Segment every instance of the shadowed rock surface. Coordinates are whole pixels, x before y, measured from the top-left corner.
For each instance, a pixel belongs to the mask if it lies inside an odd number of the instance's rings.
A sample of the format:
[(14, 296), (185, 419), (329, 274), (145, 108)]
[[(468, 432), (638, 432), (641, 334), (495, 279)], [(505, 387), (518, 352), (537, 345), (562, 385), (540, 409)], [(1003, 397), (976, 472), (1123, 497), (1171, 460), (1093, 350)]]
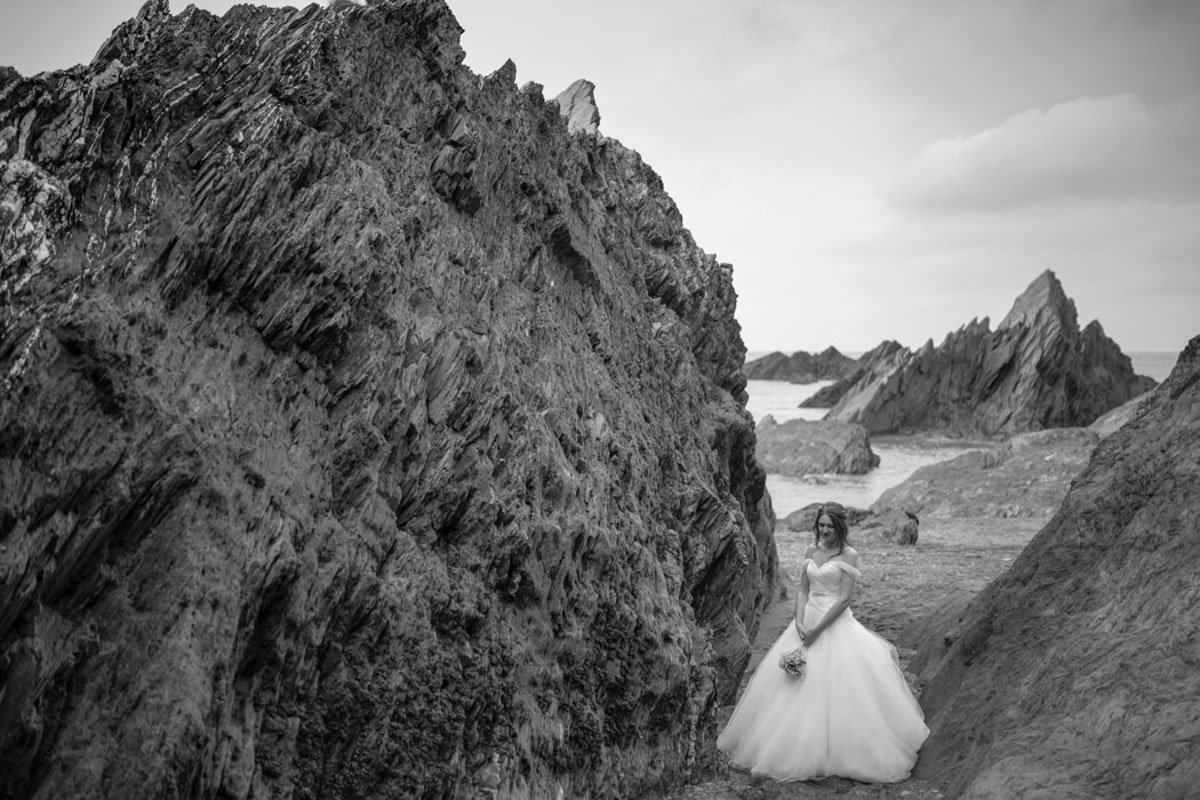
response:
[(879, 456), (871, 450), (869, 438), (861, 425), (798, 419), (778, 423), (769, 414), (756, 427), (756, 457), (766, 472), (801, 477), (805, 475), (826, 473), (841, 474), (864, 474), (880, 463)]
[(916, 352), (897, 351), (864, 366), (865, 373), (829, 413), (826, 419), (863, 424), (870, 433), (937, 430), (970, 435), (1001, 436), (1050, 428), (1087, 426), (1105, 413), (1155, 386), (1152, 379), (1134, 374), (1130, 360), (1094, 321), (1079, 330), (1075, 308), (1052, 271), (1045, 271), (1024, 291), (994, 333), (987, 319), (974, 321), (948, 336), (938, 348), (930, 342)]
[(922, 752), (916, 775), (945, 781), (948, 798), (1072, 800), (1141, 797), (1162, 800), (1192, 797), (1200, 781), (1200, 586), (1195, 578), (1200, 552), (1200, 336), (1186, 347), (1170, 377), (1145, 401), (1140, 414), (1102, 442), (1054, 516), (1006, 571), (982, 592), (955, 623), (924, 640), (913, 666), (927, 683), (921, 698), (933, 731)]
[(904, 510), (918, 514), (921, 518), (992, 517), (1050, 517), (1058, 508), (1074, 480), (1087, 465), (1100, 436), (1088, 428), (1066, 428), (1016, 435), (1003, 444), (964, 453), (948, 460), (919, 468), (901, 483), (884, 491), (871, 507), (873, 511)]
[(575, 135), (533, 84), (518, 91), (511, 61), (484, 79), (463, 67), (457, 22), (438, 0), (281, 9), (237, 6), (222, 19), (192, 7), (172, 18), (166, 0), (153, 0), (114, 33), (91, 65), (29, 79), (0, 75), (0, 795), (41, 798), (368, 798), (465, 796), (495, 750), (506, 797), (637, 797), (675, 786), (713, 766), (717, 699), (733, 696), (776, 571), (770, 504), (754, 451), (730, 269), (696, 247), (656, 174), (619, 142)]
[(793, 352), (790, 356), (780, 352), (775, 352), (746, 363), (744, 371), (749, 380), (776, 380), (802, 384), (811, 383), (824, 380), (838, 380), (846, 377), (856, 371), (859, 366), (858, 360), (845, 356), (832, 346), (818, 354), (813, 354), (802, 351)]

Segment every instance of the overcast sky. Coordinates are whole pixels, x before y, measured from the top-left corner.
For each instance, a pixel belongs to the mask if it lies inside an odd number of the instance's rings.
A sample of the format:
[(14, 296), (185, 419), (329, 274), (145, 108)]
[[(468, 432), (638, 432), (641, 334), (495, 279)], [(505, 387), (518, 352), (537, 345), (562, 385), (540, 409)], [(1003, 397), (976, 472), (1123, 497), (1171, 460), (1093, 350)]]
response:
[[(594, 81), (603, 133), (636, 150), (659, 172), (700, 247), (733, 264), (744, 338), (749, 349), (865, 351), (888, 337), (915, 348), (981, 316), (998, 323), (1016, 297), (1043, 269), (1054, 269), (1075, 302), (1083, 324), (1096, 318), (1125, 351), (1178, 350), (1200, 330), (1200, 6), (1195, 0), (608, 0), (448, 0), (463, 28), (467, 65), (488, 74), (510, 57), (517, 65), (518, 83), (539, 82), (550, 99), (578, 77)], [(114, 25), (138, 12), (137, 0), (3, 0), (0, 60), (27, 74), (88, 61)], [(220, 13), (233, 3), (207, 0), (196, 5)]]

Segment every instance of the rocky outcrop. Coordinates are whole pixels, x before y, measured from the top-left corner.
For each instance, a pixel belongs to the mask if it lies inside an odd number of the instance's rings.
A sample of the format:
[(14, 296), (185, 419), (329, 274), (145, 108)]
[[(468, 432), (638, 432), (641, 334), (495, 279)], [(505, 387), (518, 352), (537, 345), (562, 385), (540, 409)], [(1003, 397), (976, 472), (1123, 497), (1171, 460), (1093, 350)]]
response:
[(594, 98), (595, 85), (589, 81), (581, 79), (574, 82), (554, 99), (566, 121), (569, 133), (581, 132), (592, 134), (598, 133), (600, 121), (600, 114)]
[(482, 79), (463, 67), (458, 24), (440, 0), (381, 0), (362, 6), (268, 9), (239, 4), (221, 19), (193, 6), (172, 17), (166, 0), (152, 0), (103, 47), (93, 64), (28, 79), (0, 72), (0, 788), (5, 797), (464, 797), (486, 778), (507, 797), (649, 797), (713, 766), (717, 700), (733, 696), (776, 571), (770, 504), (755, 453), (730, 268), (697, 248), (657, 175), (619, 142), (571, 134), (559, 110), (532, 85), (517, 89), (511, 63)]
[(880, 463), (879, 456), (871, 450), (869, 438), (862, 427), (854, 424), (834, 423), (798, 419), (777, 423), (769, 414), (757, 425), (756, 458), (767, 472), (799, 477), (812, 474), (864, 474)]
[(1153, 395), (1151, 391), (1134, 398), (1126, 403), (1111, 410), (1096, 420), (1088, 427), (1102, 439), (1106, 438), (1118, 430), (1141, 413), (1144, 401)]
[(985, 516), (1000, 518), (1050, 517), (1058, 508), (1074, 480), (1086, 467), (1099, 440), (1098, 433), (1085, 428), (1069, 428), (1020, 434), (999, 445), (966, 452), (949, 460), (921, 467), (901, 483), (884, 491), (871, 507), (873, 511), (902, 510), (937, 519)]
[(828, 419), (862, 424), (872, 433), (942, 430), (954, 433), (999, 436), (1050, 428), (1086, 426), (1111, 409), (1152, 388), (1154, 380), (1134, 374), (1129, 358), (1105, 334), (1097, 321), (1079, 331), (1075, 307), (1052, 272), (1046, 271), (1029, 286), (994, 333), (987, 319), (974, 321), (951, 334), (937, 348), (930, 342), (915, 353), (899, 353), (875, 362), (829, 413)]
[(860, 535), (873, 537), (886, 542), (902, 545), (916, 545), (919, 538), (920, 518), (915, 512), (894, 508), (882, 508), (871, 512), (860, 525)]
[(819, 390), (798, 405), (803, 408), (831, 408), (837, 405), (856, 383), (871, 371), (876, 363), (885, 361), (899, 351), (908, 353), (907, 349), (894, 340), (886, 340), (875, 348), (862, 355), (858, 360), (858, 365), (852, 373)]
[(927, 638), (913, 664), (926, 683), (921, 699), (933, 732), (922, 751), (916, 776), (945, 781), (948, 798), (1182, 798), (1192, 796), (1200, 780), (1200, 596), (1195, 578), (1200, 555), (1200, 346), (1199, 336), (1186, 347), (1171, 375), (1146, 402), (1141, 413), (1102, 442), (1054, 516), (1003, 575), (986, 588), (951, 627)]
[(860, 365), (858, 361), (842, 354), (836, 348), (830, 347), (818, 354), (813, 354), (802, 351), (793, 352), (790, 356), (780, 352), (774, 352), (746, 363), (744, 371), (749, 380), (776, 380), (802, 384), (812, 383), (825, 380), (838, 380), (846, 377), (856, 371)]

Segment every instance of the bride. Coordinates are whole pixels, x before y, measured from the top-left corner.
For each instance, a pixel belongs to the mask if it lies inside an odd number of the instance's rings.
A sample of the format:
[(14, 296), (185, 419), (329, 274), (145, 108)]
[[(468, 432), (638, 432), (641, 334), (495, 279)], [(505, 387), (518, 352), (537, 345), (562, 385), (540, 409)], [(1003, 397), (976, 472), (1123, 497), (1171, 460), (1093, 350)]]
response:
[[(755, 672), (716, 744), (736, 765), (783, 782), (837, 776), (865, 782), (886, 783), (901, 781), (910, 776), (919, 748), (930, 731), (899, 667), (895, 647), (856, 621), (848, 605), (859, 574), (856, 551), (847, 544), (846, 509), (834, 502), (821, 505), (815, 522), (816, 546), (810, 546), (802, 566), (796, 602), (796, 617), (774, 644)], [(801, 646), (806, 665), (801, 677), (792, 677), (780, 666), (780, 656)]]

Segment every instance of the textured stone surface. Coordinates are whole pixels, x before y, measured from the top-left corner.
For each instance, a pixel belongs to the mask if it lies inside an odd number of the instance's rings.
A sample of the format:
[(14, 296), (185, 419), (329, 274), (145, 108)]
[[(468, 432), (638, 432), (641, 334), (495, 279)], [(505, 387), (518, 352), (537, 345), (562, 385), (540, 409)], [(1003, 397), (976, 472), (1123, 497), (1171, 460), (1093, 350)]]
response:
[(1143, 408), (1143, 402), (1151, 396), (1152, 392), (1147, 392), (1134, 398), (1103, 415), (1087, 427), (1094, 432), (1102, 439), (1111, 435), (1140, 414)]
[(1145, 401), (1142, 413), (1103, 441), (1054, 516), (1004, 574), (987, 587), (952, 625), (927, 636), (913, 665), (927, 682), (921, 699), (932, 729), (916, 771), (944, 782), (948, 798), (1156, 798), (1191, 797), (1200, 781), (1200, 587), (1195, 575), (1200, 558), (1200, 338), (1196, 338), (1186, 347), (1170, 377)]
[(864, 474), (879, 464), (879, 456), (871, 450), (869, 438), (861, 425), (798, 419), (778, 423), (769, 414), (756, 427), (756, 457), (766, 472), (800, 477), (811, 474)]
[(820, 353), (814, 354), (801, 351), (794, 352), (790, 356), (780, 352), (774, 352), (746, 363), (744, 370), (748, 380), (777, 380), (803, 384), (826, 380), (837, 380), (845, 378), (859, 369), (859, 361), (842, 354), (835, 348), (830, 347)]
[(1154, 380), (1134, 374), (1131, 363), (1095, 320), (1079, 331), (1074, 305), (1053, 273), (1047, 270), (1028, 287), (994, 333), (987, 319), (975, 320), (953, 333), (937, 348), (930, 342), (916, 352), (896, 351), (863, 366), (865, 373), (831, 410), (826, 419), (863, 424), (871, 433), (941, 430), (955, 433), (1000, 436), (1049, 428), (1087, 426), (1106, 412), (1153, 387)]
[(600, 121), (600, 114), (594, 98), (595, 85), (583, 78), (574, 82), (555, 98), (561, 113), (566, 120), (568, 129), (571, 133), (582, 132), (592, 134), (598, 133)]
[(863, 535), (877, 538), (885, 542), (906, 545), (915, 545), (919, 540), (920, 518), (916, 513), (896, 508), (883, 508), (873, 511), (859, 526)]
[(1003, 444), (964, 453), (949, 460), (921, 467), (901, 483), (884, 491), (872, 505), (874, 511), (904, 510), (929, 518), (994, 517), (1049, 517), (1058, 509), (1072, 482), (1087, 465), (1099, 438), (1098, 433), (1086, 428), (1066, 428), (1015, 435)]
[(899, 351), (907, 353), (907, 349), (894, 340), (886, 340), (879, 345), (860, 356), (853, 371), (844, 377), (840, 377), (833, 383), (820, 389), (798, 405), (803, 408), (833, 408), (859, 380), (864, 377), (873, 365), (883, 362), (890, 356)]
[(511, 64), (482, 79), (463, 67), (456, 20), (437, 0), (279, 9), (237, 6), (223, 18), (154, 0), (115, 32), (91, 65), (29, 79), (0, 75), (0, 634), (0, 783), (6, 796), (45, 798), (347, 798), (464, 796), (495, 751), (505, 797), (636, 797), (673, 787), (713, 766), (717, 698), (733, 695), (776, 570), (770, 506), (754, 451), (730, 269), (696, 247), (656, 174), (620, 143), (575, 135), (534, 85), (517, 90)]

